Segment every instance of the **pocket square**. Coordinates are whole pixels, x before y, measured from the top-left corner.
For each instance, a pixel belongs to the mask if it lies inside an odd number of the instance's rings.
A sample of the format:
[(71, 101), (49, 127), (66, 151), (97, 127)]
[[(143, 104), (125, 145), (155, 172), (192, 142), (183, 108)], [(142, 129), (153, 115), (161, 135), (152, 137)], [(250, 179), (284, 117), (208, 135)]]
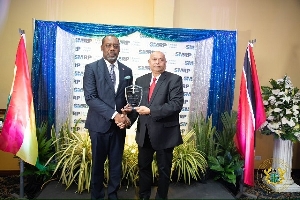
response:
[(131, 76), (128, 76), (124, 77), (124, 81), (125, 80), (131, 79)]

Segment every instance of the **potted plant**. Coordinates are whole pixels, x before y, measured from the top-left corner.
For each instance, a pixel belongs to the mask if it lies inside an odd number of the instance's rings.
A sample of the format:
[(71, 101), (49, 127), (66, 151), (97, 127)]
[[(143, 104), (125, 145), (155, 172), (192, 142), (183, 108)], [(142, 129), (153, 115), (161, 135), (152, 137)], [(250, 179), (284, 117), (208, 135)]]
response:
[(137, 144), (134, 143), (134, 144), (129, 145), (125, 144), (125, 145), (122, 162), (122, 174), (123, 174), (122, 178), (122, 182), (126, 182), (126, 186), (127, 190), (129, 186), (132, 185), (135, 187), (137, 186), (138, 174), (138, 151)]
[[(203, 115), (202, 112), (200, 116), (195, 116), (191, 121), (191, 126), (195, 133), (196, 149), (197, 147), (198, 152), (202, 152), (204, 155), (206, 160), (208, 160), (208, 157), (211, 156), (216, 157), (219, 152), (218, 144), (215, 141), (216, 127), (212, 125), (212, 116), (211, 116), (206, 119)], [(200, 180), (202, 183), (206, 183), (206, 180), (209, 179), (210, 174), (210, 170), (207, 165), (207, 167), (204, 172), (200, 174)]]
[(183, 179), (184, 182), (190, 184), (191, 180), (191, 179), (198, 180), (200, 177), (200, 173), (204, 173), (206, 168), (207, 168), (207, 161), (203, 152), (199, 152), (196, 147), (196, 144), (194, 139), (195, 137), (195, 132), (193, 129), (184, 135), (183, 136), (183, 144), (179, 145), (174, 148), (174, 153), (172, 163), (171, 177), (173, 174), (173, 179), (171, 180), (175, 182), (174, 177), (177, 177), (177, 181)]
[(56, 167), (53, 173), (53, 175), (57, 173), (61, 182), (66, 185), (67, 190), (73, 183), (77, 183), (77, 192), (81, 194), (83, 190), (90, 190), (91, 170), (92, 163), (91, 142), (88, 133), (80, 133), (76, 131), (77, 122), (72, 132), (69, 127), (68, 122), (65, 122), (57, 135), (54, 130), (52, 136), (56, 139), (54, 139), (53, 144), (56, 150), (55, 154), (49, 159), (47, 164), (51, 162), (54, 158), (56, 165)]
[(36, 134), (38, 145), (38, 159), (36, 165), (34, 166), (24, 162), (24, 171), (22, 175), (26, 177), (26, 181), (27, 183), (24, 188), (24, 191), (28, 198), (34, 198), (37, 194), (42, 188), (43, 184), (50, 180), (55, 167), (55, 163), (51, 163), (48, 165), (46, 165), (47, 162), (54, 153), (54, 151), (51, 145), (52, 143), (52, 138), (47, 139), (49, 138), (46, 137), (47, 129), (47, 123), (42, 123), (41, 126), (36, 128)]
[(222, 132), (216, 132), (215, 136), (217, 144), (218, 144), (219, 152), (216, 157), (214, 156), (209, 156), (208, 158), (209, 168), (216, 173), (214, 173), (214, 180), (220, 180), (231, 192), (235, 194), (238, 190), (237, 186), (238, 186), (237, 182), (239, 182), (242, 172), (242, 168), (245, 162), (241, 158), (238, 152), (234, 143), (234, 136), (236, 132), (236, 124), (237, 114), (234, 110), (231, 113), (225, 112), (221, 114), (221, 119), (223, 126)]

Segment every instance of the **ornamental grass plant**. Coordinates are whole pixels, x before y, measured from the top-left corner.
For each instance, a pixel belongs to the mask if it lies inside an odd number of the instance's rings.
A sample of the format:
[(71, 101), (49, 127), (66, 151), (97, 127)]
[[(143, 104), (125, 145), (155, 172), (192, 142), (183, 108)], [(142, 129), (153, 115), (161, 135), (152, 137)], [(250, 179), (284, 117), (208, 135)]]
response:
[(126, 188), (128, 189), (130, 185), (133, 185), (135, 187), (137, 186), (138, 176), (138, 151), (137, 144), (133, 143), (135, 144), (127, 145), (129, 144), (125, 144), (122, 162), (122, 182), (125, 182), (126, 184)]
[[(47, 164), (54, 162), (56, 164), (56, 168), (54, 169), (53, 176), (57, 175), (62, 184), (66, 185), (67, 190), (73, 183), (77, 184), (77, 192), (81, 193), (86, 189), (89, 193), (90, 188), (92, 161), (91, 142), (88, 133), (80, 133), (76, 131), (77, 123), (71, 131), (67, 120), (63, 125), (59, 132), (55, 133), (54, 128), (52, 132), (53, 144), (55, 151), (54, 155), (48, 160)], [(195, 134), (194, 130), (190, 130), (187, 134), (183, 135), (183, 144), (175, 147), (173, 156), (171, 173), (172, 175), (176, 174), (177, 179), (172, 180), (173, 182), (182, 180), (189, 185), (192, 179), (199, 180), (201, 174), (204, 174), (208, 166), (205, 154), (197, 149), (195, 139)], [(137, 187), (138, 177), (138, 149), (137, 144), (125, 145), (122, 162), (122, 180), (120, 184), (125, 184), (127, 190), (130, 185)], [(158, 168), (155, 153), (152, 165), (153, 183), (158, 177)], [(109, 162), (107, 159), (104, 165), (105, 185), (108, 181), (109, 173)]]
[(183, 136), (183, 144), (179, 145), (174, 148), (174, 153), (172, 163), (171, 177), (175, 173), (175, 177), (177, 177), (177, 180), (172, 180), (173, 182), (175, 181), (179, 181), (181, 178), (186, 183), (190, 184), (192, 179), (197, 180), (201, 179), (200, 178), (201, 174), (204, 174), (207, 167), (208, 166), (207, 161), (203, 152), (197, 150), (195, 139), (195, 132), (192, 128), (189, 132), (184, 135)]
[(76, 126), (71, 132), (67, 121), (62, 127), (58, 134), (56, 136), (55, 132), (52, 134), (55, 139), (53, 142), (56, 150), (55, 154), (50, 158), (48, 163), (54, 159), (57, 164), (53, 174), (59, 173), (59, 179), (62, 183), (66, 185), (67, 190), (73, 183), (77, 183), (77, 192), (81, 193), (85, 190), (90, 190), (91, 173), (92, 165), (92, 161), (91, 142), (88, 133), (80, 133), (76, 131)]

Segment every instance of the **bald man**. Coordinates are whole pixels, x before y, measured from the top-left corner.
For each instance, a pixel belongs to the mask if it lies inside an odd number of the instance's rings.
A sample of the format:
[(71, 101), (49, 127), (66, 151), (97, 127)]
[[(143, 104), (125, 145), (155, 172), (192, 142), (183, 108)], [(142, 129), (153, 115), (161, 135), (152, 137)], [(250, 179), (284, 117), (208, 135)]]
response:
[[(136, 79), (135, 84), (141, 86), (143, 89), (143, 95), (141, 105), (132, 111), (138, 118), (136, 134), (136, 141), (138, 145), (139, 187), (139, 199), (150, 199), (152, 180), (152, 169), (151, 164), (153, 160), (153, 156), (155, 152), (158, 165), (159, 176), (158, 179), (158, 186), (155, 198), (158, 199), (167, 199), (170, 180), (170, 176), (172, 164), (173, 153), (174, 147), (183, 143), (180, 129), (179, 118), (179, 114), (182, 110), (184, 99), (182, 77), (178, 75), (165, 71), (167, 62), (165, 56), (162, 52), (156, 51), (150, 55), (148, 62), (151, 70), (151, 72)], [(129, 113), (131, 110), (126, 106), (124, 110)]]

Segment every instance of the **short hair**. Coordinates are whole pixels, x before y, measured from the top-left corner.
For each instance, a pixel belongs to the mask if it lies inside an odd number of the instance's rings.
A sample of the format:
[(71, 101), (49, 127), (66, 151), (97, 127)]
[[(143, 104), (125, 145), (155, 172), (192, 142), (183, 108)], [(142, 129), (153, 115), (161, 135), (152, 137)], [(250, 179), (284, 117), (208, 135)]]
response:
[(102, 39), (102, 44), (103, 44), (106, 37), (114, 37), (118, 39), (119, 41), (118, 37), (113, 34), (108, 34), (110, 35), (105, 35)]

